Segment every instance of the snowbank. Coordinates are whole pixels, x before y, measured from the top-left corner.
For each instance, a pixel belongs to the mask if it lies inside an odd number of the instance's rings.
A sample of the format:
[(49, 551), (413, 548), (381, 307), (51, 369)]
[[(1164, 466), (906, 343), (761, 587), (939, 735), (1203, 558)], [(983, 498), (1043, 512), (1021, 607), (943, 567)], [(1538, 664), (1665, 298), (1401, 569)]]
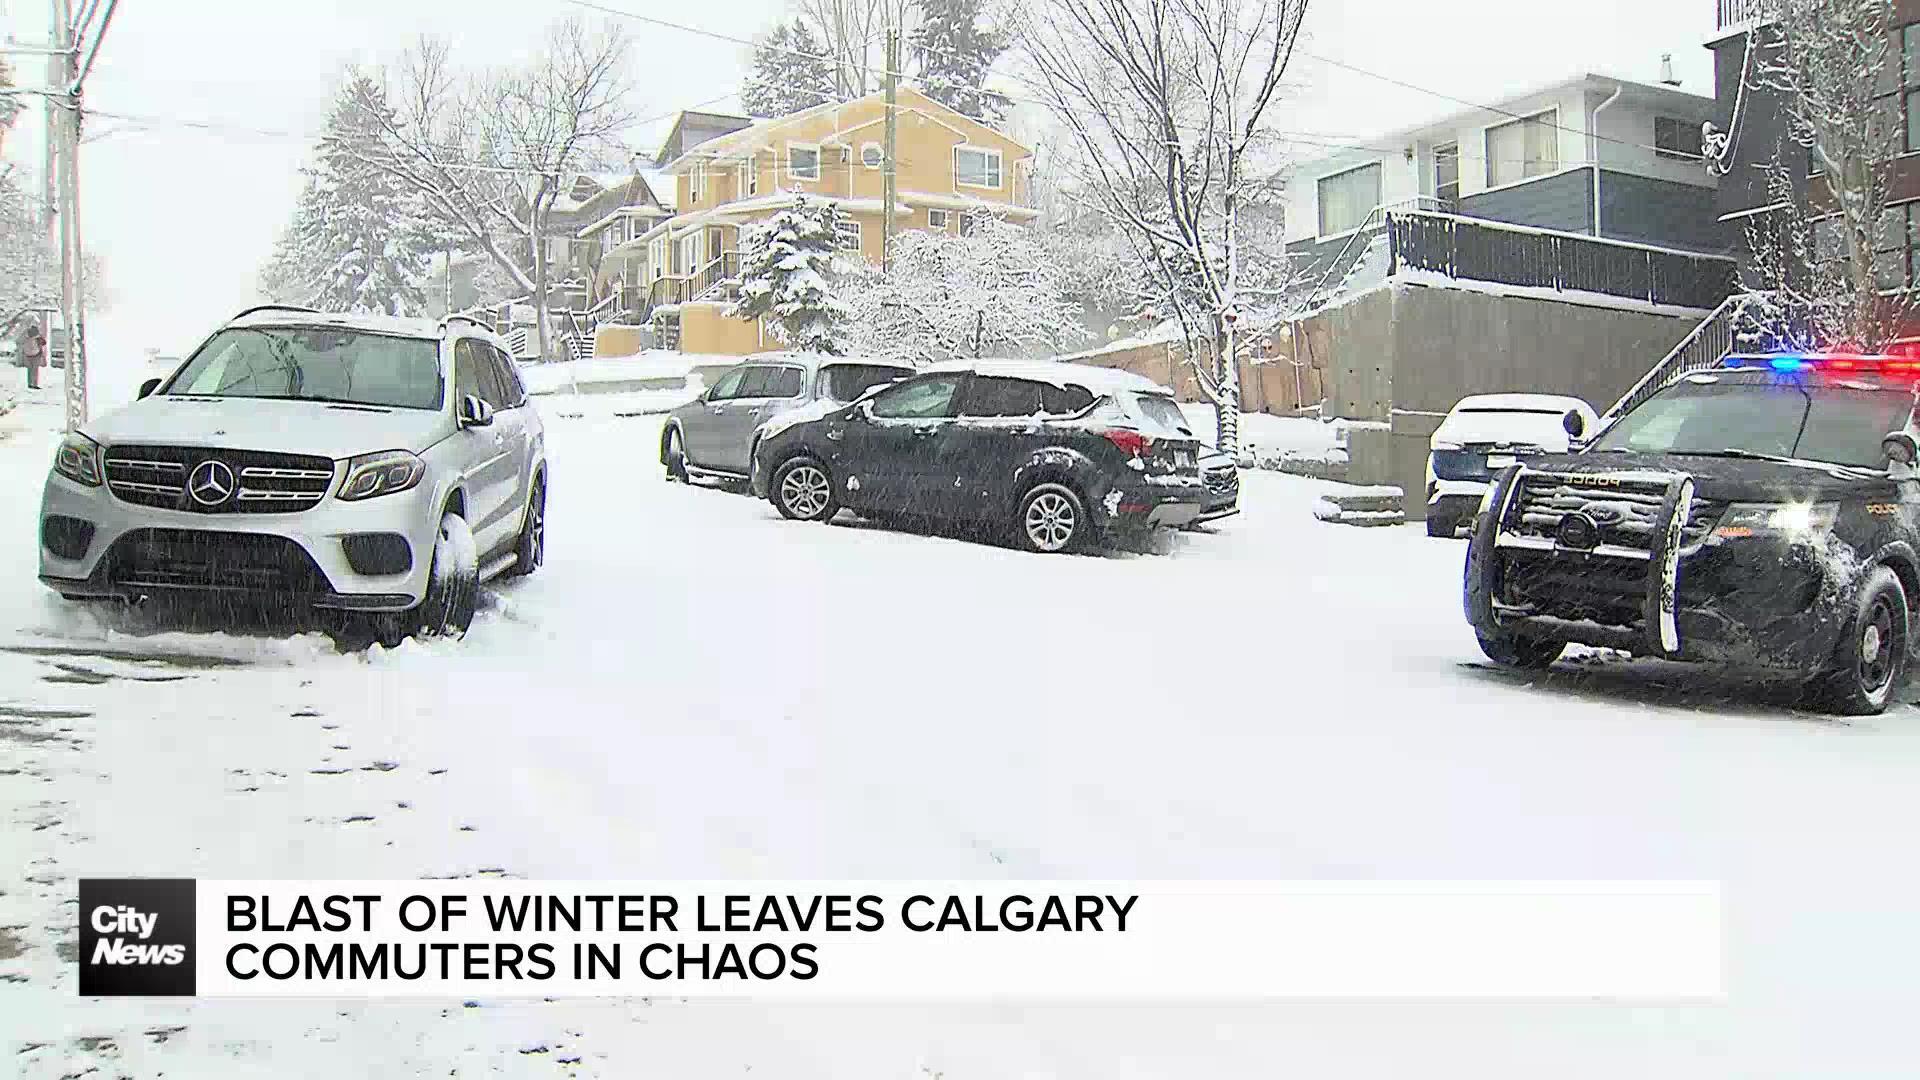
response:
[(518, 366), (522, 380), (531, 394), (548, 394), (568, 390), (577, 384), (620, 383), (659, 379), (685, 379), (696, 367), (729, 366), (740, 362), (744, 357), (725, 355), (688, 354), (662, 350), (652, 350), (624, 357), (604, 357), (581, 361), (566, 361), (554, 363), (524, 363)]
[[(1275, 416), (1262, 413), (1242, 413), (1240, 423), (1241, 467), (1278, 471), (1291, 471), (1286, 467), (1289, 462), (1312, 462), (1342, 466), (1347, 462), (1346, 431), (1351, 425), (1349, 421)], [(1183, 403), (1181, 408), (1195, 434), (1210, 447), (1215, 441), (1216, 423), (1212, 406), (1204, 403)]]

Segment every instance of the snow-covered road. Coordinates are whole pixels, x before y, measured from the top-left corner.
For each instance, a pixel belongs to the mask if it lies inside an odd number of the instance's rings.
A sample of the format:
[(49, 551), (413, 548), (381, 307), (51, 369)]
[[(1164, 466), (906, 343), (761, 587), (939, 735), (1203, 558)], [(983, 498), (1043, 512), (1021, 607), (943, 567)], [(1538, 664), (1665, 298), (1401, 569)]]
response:
[[(1657, 664), (1574, 663), (1537, 682), (1485, 668), (1458, 610), (1460, 547), (1407, 528), (1356, 530), (1313, 520), (1317, 481), (1248, 473), (1242, 515), (1155, 553), (1045, 558), (954, 539), (782, 521), (763, 501), (662, 482), (654, 457), (659, 419), (592, 407), (565, 418), (543, 398), (553, 429), (549, 566), (496, 592), (467, 640), (343, 657), (324, 639), (128, 633), (48, 596), (34, 581), (34, 507), (58, 410), (39, 400), (0, 420), (0, 491), (13, 511), (0, 536), (0, 858), (0, 1075), (357, 1076), (469, 1075), (877, 1077), (1716, 1077), (1909, 1075), (1920, 896), (1909, 835), (1920, 811), (1920, 710), (1846, 724), (1792, 710), (1792, 693)], [(657, 1001), (482, 1005), (80, 1001), (69, 961), (74, 883), (81, 876), (369, 878), (464, 874), (552, 877), (1722, 878), (1728, 883), (1728, 999), (1723, 1005), (1233, 1005), (1173, 1008), (695, 1005)]]

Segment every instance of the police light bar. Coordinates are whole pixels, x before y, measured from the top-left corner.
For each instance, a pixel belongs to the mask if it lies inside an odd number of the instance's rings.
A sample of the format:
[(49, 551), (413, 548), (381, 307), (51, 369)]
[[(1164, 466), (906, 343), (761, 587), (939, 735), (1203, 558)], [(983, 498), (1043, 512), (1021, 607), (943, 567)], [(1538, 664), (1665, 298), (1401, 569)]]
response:
[(1729, 369), (1768, 370), (1784, 373), (1823, 372), (1842, 374), (1872, 374), (1920, 378), (1920, 358), (1878, 354), (1820, 353), (1783, 353), (1779, 354), (1737, 354), (1726, 357), (1722, 366)]

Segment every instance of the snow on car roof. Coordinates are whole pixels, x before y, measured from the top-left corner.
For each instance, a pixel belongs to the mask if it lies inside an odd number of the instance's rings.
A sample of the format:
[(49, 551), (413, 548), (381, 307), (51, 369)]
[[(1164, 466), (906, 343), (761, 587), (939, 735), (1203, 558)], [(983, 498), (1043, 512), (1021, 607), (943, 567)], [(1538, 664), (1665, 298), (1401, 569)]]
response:
[(951, 361), (930, 366), (925, 371), (970, 371), (981, 375), (1034, 380), (1061, 386), (1078, 385), (1092, 392), (1102, 394), (1123, 391), (1145, 394), (1172, 396), (1171, 390), (1144, 377), (1122, 369), (1044, 360), (977, 360), (973, 361)]
[(1568, 396), (1530, 393), (1496, 393), (1464, 397), (1455, 405), (1454, 410), (1552, 411), (1560, 414), (1570, 410), (1591, 411), (1591, 407), (1579, 399)]
[(360, 330), (382, 334), (438, 339), (441, 335), (440, 323), (434, 319), (369, 314), (312, 312), (294, 308), (270, 308), (253, 309), (230, 321), (229, 326), (256, 326), (260, 325), (324, 327)]
[(793, 350), (777, 350), (747, 355), (739, 359), (741, 364), (752, 363), (781, 362), (800, 364), (811, 370), (834, 366), (854, 365), (883, 367), (908, 372), (917, 370), (910, 362), (884, 357), (856, 355), (840, 355)]

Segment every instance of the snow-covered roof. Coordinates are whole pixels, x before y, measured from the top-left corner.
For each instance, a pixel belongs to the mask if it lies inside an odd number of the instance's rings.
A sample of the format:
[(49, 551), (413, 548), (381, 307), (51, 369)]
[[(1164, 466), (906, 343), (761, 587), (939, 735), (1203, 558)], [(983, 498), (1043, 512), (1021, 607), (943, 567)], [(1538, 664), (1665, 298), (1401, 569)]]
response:
[(1488, 105), (1454, 109), (1406, 127), (1370, 136), (1350, 146), (1331, 149), (1321, 156), (1299, 162), (1294, 171), (1310, 173), (1316, 164), (1351, 155), (1379, 157), (1378, 147), (1411, 142), (1453, 138), (1464, 122), (1479, 119), (1490, 122), (1520, 103), (1575, 89), (1608, 94), (1619, 88), (1623, 100), (1661, 106), (1676, 115), (1710, 117), (1716, 99), (1665, 85), (1650, 84), (1596, 72), (1582, 72), (1488, 100)]
[[(783, 116), (764, 120), (706, 141), (687, 149), (661, 167), (676, 174), (693, 160), (728, 159), (762, 147), (773, 132), (788, 125), (841, 110), (855, 103), (882, 100), (885, 91), (876, 91), (851, 101), (831, 101)], [(1007, 135), (945, 106), (910, 85), (901, 85), (896, 96), (897, 111), (918, 113), (961, 131), (964, 136), (978, 130), (1030, 151)], [(939, 110), (943, 115), (957, 119), (952, 123), (931, 113), (929, 109)], [(822, 139), (827, 142), (837, 130)]]
[(660, 169), (640, 169), (635, 172), (645, 183), (655, 200), (663, 207), (669, 210), (675, 209), (677, 201), (677, 187), (675, 178), (672, 174)]
[(741, 358), (741, 362), (759, 362), (780, 361), (802, 365), (811, 370), (838, 365), (860, 365), (889, 367), (907, 371), (915, 371), (914, 365), (908, 362), (885, 357), (858, 355), (838, 355), (797, 350), (775, 350), (748, 355)]
[(1050, 383), (1058, 386), (1077, 385), (1096, 393), (1126, 392), (1171, 395), (1169, 389), (1147, 378), (1122, 369), (1044, 360), (996, 360), (947, 361), (922, 370), (932, 372), (969, 372), (992, 377), (1017, 378)]
[(1496, 393), (1469, 396), (1461, 399), (1453, 408), (1460, 410), (1552, 411), (1563, 414), (1570, 410), (1586, 411), (1591, 407), (1579, 399), (1569, 396), (1529, 393)]

